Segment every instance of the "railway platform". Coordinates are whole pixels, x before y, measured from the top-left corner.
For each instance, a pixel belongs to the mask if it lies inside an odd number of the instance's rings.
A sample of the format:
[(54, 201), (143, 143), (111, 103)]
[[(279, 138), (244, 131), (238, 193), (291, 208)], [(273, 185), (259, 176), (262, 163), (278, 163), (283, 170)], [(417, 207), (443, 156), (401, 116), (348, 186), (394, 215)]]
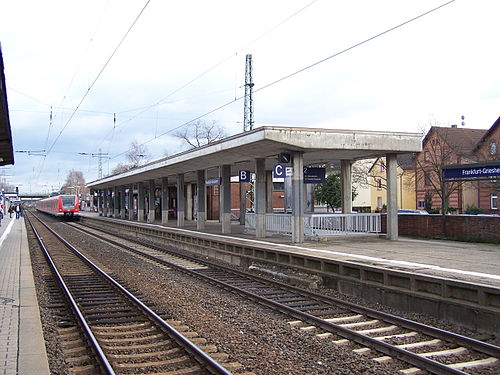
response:
[[(393, 307), (403, 311), (423, 313), (482, 331), (488, 331), (500, 335), (500, 246), (493, 244), (407, 238), (401, 237), (396, 241), (390, 241), (375, 235), (361, 235), (341, 236), (324, 241), (306, 241), (300, 244), (294, 244), (289, 236), (273, 236), (257, 239), (254, 234), (245, 232), (244, 227), (236, 223), (232, 226), (230, 234), (221, 234), (221, 224), (216, 221), (207, 221), (204, 231), (197, 231), (195, 222), (186, 221), (180, 229), (173, 220), (166, 225), (100, 217), (95, 213), (83, 212), (83, 222), (86, 218), (99, 220), (99, 226), (108, 227), (112, 230), (161, 243), (168, 243), (175, 247), (192, 251), (200, 255), (238, 265), (257, 267), (261, 271), (271, 273), (295, 283), (297, 278), (305, 277), (298, 285), (308, 284), (308, 275), (322, 283), (344, 294), (361, 297), (369, 301)], [(299, 274), (282, 272), (280, 267), (299, 269)]]
[(49, 374), (48, 360), (42, 331), (29, 251), (27, 235), (23, 218), (9, 218), (7, 214), (0, 225), (0, 374), (4, 375), (27, 374), (38, 374), (42, 375)]
[[(289, 236), (271, 235), (262, 239), (256, 239), (254, 234), (245, 232), (244, 227), (235, 223), (232, 227), (232, 234), (221, 234), (221, 224), (216, 221), (207, 221), (206, 226), (203, 232), (209, 235), (230, 237), (259, 245), (273, 246), (288, 252), (300, 254), (307, 254), (329, 259), (333, 259), (420, 274), (434, 276), (487, 285), (500, 288), (500, 246), (495, 244), (466, 242), (443, 240), (416, 239), (408, 237), (401, 237), (396, 241), (389, 241), (377, 235), (358, 235), (331, 237), (325, 241), (308, 240), (300, 244), (293, 244)], [(187, 221), (181, 229), (196, 231), (196, 223)], [(95, 218), (99, 217), (98, 213), (80, 212), (81, 215)], [(174, 229), (178, 228), (175, 221), (171, 220), (165, 227)], [(134, 222), (138, 224), (147, 225), (149, 224)]]

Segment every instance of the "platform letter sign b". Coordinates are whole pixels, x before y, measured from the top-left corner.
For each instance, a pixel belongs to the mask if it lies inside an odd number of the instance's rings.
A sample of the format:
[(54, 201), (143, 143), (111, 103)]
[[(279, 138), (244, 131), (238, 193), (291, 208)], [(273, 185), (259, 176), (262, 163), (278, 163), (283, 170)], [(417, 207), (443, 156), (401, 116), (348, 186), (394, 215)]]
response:
[(251, 172), (247, 170), (239, 170), (239, 182), (251, 182)]

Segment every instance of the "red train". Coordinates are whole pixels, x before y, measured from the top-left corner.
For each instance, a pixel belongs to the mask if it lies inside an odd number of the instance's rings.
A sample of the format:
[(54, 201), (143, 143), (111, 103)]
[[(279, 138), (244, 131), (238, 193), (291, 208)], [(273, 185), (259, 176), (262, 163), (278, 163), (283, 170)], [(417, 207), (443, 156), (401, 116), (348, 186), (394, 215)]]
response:
[(78, 216), (79, 208), (79, 203), (78, 196), (74, 195), (65, 194), (42, 199), (36, 202), (36, 210), (52, 215), (66, 218), (71, 219)]

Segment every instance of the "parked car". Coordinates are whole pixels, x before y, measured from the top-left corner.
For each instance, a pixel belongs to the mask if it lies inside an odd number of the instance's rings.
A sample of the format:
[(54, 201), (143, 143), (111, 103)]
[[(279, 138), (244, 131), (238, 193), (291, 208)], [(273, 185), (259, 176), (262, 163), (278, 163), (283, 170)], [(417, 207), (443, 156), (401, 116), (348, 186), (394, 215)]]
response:
[(429, 214), (426, 210), (408, 209), (398, 209), (398, 214), (408, 214), (425, 215), (429, 215)]

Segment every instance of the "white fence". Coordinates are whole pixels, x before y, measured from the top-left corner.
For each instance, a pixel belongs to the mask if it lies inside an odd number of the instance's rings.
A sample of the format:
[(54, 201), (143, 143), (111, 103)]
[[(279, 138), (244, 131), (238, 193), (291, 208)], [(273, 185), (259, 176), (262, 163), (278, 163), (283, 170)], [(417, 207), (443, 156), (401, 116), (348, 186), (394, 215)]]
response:
[[(304, 235), (312, 237), (318, 237), (340, 235), (346, 235), (358, 233), (380, 233), (381, 229), (381, 215), (378, 213), (358, 213), (354, 214), (304, 214)], [(276, 233), (287, 234), (291, 234), (292, 230), (292, 214), (276, 214), (266, 213), (266, 231)], [(256, 217), (254, 213), (246, 213), (245, 218), (245, 227), (248, 229), (255, 229), (256, 225)]]

